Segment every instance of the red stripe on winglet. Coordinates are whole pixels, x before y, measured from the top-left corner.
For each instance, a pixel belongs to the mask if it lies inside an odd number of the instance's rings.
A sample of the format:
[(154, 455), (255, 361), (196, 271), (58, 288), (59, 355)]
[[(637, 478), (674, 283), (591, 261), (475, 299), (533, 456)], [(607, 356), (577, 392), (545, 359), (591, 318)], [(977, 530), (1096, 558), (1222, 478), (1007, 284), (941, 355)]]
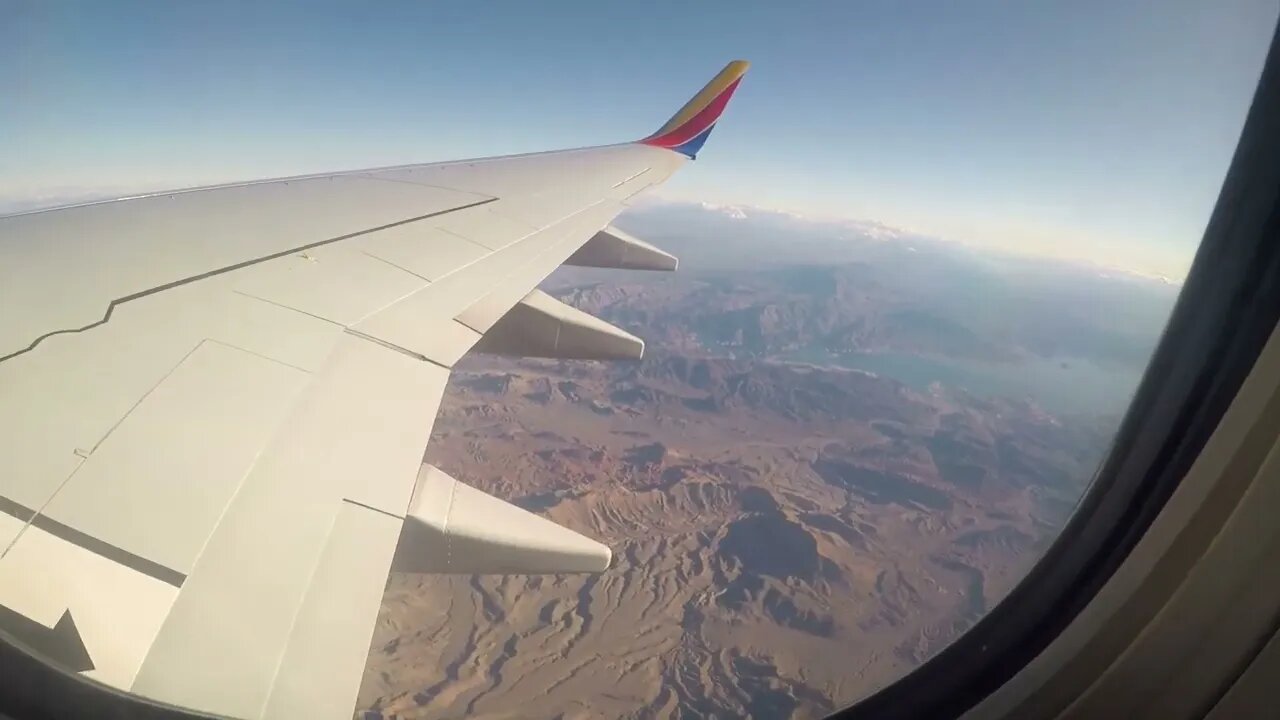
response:
[(741, 80), (740, 77), (727, 87), (708, 105), (683, 125), (662, 136), (646, 138), (640, 142), (644, 144), (669, 148), (680, 145), (692, 139), (715, 123), (726, 107), (728, 102)]

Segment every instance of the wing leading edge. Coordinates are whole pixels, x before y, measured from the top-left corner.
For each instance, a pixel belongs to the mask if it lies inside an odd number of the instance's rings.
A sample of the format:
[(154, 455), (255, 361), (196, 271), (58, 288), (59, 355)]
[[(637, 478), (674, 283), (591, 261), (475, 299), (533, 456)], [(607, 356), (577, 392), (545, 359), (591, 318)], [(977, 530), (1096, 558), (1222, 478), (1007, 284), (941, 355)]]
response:
[(636, 195), (664, 181), (702, 146), (747, 66), (732, 62), (657, 133), (637, 143), (502, 158), (365, 170), (180, 191), (0, 217), (0, 454), (8, 466), (0, 484), (0, 633), (95, 680), (171, 703), (238, 717), (350, 717), (388, 571), (524, 573), (600, 571), (610, 563), (607, 547), (466, 486), (420, 460), (451, 368), (468, 351), (570, 358), (639, 358), (643, 341), (535, 290), (559, 264), (674, 271), (676, 258), (609, 225)]

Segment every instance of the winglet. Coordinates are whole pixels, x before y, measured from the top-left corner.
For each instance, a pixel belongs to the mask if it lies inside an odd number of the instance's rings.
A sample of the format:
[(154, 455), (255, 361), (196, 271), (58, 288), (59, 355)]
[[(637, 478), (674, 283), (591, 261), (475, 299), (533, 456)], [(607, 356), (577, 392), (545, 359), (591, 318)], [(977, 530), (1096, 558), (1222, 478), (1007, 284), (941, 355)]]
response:
[(750, 65), (747, 61), (737, 60), (731, 62), (656, 132), (640, 141), (644, 144), (671, 149), (691, 158), (695, 158), (726, 106)]

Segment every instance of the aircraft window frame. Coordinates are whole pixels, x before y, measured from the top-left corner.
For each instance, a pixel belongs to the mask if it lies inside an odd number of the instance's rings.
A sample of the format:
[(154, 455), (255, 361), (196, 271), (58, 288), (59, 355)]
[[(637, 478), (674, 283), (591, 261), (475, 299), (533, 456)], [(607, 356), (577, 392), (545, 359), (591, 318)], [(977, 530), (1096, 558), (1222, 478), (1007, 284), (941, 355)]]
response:
[[(1055, 639), (1092, 599), (1126, 557), (1168, 500), (1220, 421), (1280, 318), (1280, 107), (1280, 27), (1274, 35), (1239, 142), (1187, 280), (1108, 455), (1066, 527), (1024, 579), (976, 625), (926, 663), (880, 691), (832, 716), (850, 719), (957, 718), (1010, 679)], [(0, 715), (21, 718), (215, 718), (127, 693), (51, 665), (0, 630)]]

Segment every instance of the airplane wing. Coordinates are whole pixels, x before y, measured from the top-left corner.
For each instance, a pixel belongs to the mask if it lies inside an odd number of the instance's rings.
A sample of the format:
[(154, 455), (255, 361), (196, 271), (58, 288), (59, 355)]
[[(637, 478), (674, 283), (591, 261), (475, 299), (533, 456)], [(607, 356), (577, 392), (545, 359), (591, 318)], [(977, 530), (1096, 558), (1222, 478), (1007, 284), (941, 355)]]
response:
[(675, 258), (609, 225), (633, 197), (665, 180), (700, 149), (747, 67), (734, 61), (656, 133), (638, 142), (539, 154), (316, 175), (164, 193), (0, 217), (0, 633), (90, 678), (164, 702), (237, 717), (350, 717), (389, 568), (418, 572), (503, 573), (601, 571), (611, 560), (606, 547), (464, 485), (421, 460), (451, 367), (468, 351), (571, 358), (640, 358), (643, 341), (535, 290), (538, 283), (560, 264), (674, 270)]

